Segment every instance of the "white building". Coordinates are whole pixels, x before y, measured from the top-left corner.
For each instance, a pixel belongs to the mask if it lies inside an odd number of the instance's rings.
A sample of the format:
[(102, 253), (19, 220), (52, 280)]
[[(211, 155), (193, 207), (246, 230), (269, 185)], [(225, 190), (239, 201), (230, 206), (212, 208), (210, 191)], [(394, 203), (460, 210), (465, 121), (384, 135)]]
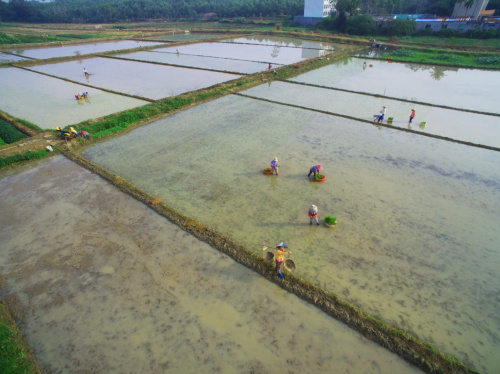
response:
[(336, 1), (332, 2), (329, 0), (305, 0), (304, 11), (304, 17), (321, 18), (329, 16), (334, 6), (332, 3), (335, 3)]

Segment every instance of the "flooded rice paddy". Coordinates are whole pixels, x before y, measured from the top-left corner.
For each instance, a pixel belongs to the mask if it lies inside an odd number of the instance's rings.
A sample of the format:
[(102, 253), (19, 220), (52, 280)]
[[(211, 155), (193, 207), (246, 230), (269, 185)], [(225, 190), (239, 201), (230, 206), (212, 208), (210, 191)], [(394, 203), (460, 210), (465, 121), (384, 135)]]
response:
[[(21, 69), (9, 67), (0, 69), (0, 110), (8, 113), (13, 116), (26, 120), (44, 129), (52, 129), (58, 126), (62, 127), (68, 125), (78, 123), (82, 121), (107, 115), (146, 104), (145, 101), (109, 93), (80, 84), (76, 84)], [(74, 95), (84, 91), (89, 91), (89, 99), (76, 101)], [(79, 73), (83, 75), (81, 69)]]
[(123, 40), (125, 41), (108, 42), (72, 45), (68, 46), (61, 45), (47, 48), (42, 48), (19, 50), (11, 51), (21, 56), (36, 59), (44, 59), (60, 57), (74, 56), (78, 56), (103, 52), (115, 51), (127, 49), (131, 49), (150, 46), (162, 45), (163, 43), (141, 41)]
[(394, 355), (321, 312), (190, 235), (98, 177), (58, 155), (45, 162), (0, 174), (0, 268), (5, 280), (0, 293), (4, 299), (18, 299), (13, 304), (24, 334), (44, 372), (99, 373), (326, 373), (415, 373), (419, 372)]
[[(240, 77), (235, 75), (176, 67), (105, 58), (92, 58), (81, 61), (75, 61), (37, 66), (30, 68), (33, 70), (95, 86), (130, 95), (156, 100), (204, 88)], [(83, 72), (84, 67), (91, 76), (86, 78)]]
[[(420, 64), (407, 64), (384, 61), (367, 61), (368, 68), (363, 68), (363, 59), (354, 58), (338, 62), (327, 67), (309, 72), (290, 80), (298, 82), (363, 92), (452, 107), (500, 114), (500, 107), (498, 103), (498, 88), (500, 84), (500, 71), (493, 71), (474, 69), (455, 68)], [(373, 65), (372, 69), (368, 65)]]
[(175, 54), (178, 48), (180, 54), (215, 57), (249, 61), (264, 63), (291, 64), (322, 55), (320, 50), (296, 48), (291, 48), (268, 45), (237, 44), (227, 43), (219, 43), (213, 42), (211, 43), (203, 43), (187, 45), (179, 47), (171, 47), (155, 49), (155, 51), (171, 53)]
[(174, 42), (185, 41), (189, 41), (202, 40), (220, 38), (224, 36), (223, 34), (212, 34), (192, 33), (184, 34), (186, 33), (182, 34), (176, 34), (160, 36), (160, 37), (151, 38), (151, 40), (166, 41)]
[(229, 59), (225, 59), (213, 57), (194, 56), (182, 54), (163, 53), (156, 51), (146, 51), (114, 56), (119, 58), (166, 64), (198, 68), (206, 70), (227, 71), (227, 72), (245, 74), (251, 74), (263, 71), (268, 69), (268, 64), (248, 61)]
[[(85, 156), (183, 212), (259, 253), (263, 245), (271, 246), (283, 240), (288, 244), (297, 267), (296, 274), (349, 301), (369, 312), (414, 334), (487, 373), (497, 372), (500, 362), (495, 352), (500, 348), (500, 324), (498, 290), (500, 279), (498, 271), (500, 232), (495, 228), (500, 219), (500, 153), (387, 129), (380, 129), (365, 123), (241, 97), (231, 96), (174, 115), (87, 150)], [(307, 210), (312, 203), (318, 205), (321, 219), (329, 214), (338, 218), (338, 225), (333, 229), (309, 225)], [(310, 166), (321, 163), (327, 181), (321, 184), (307, 179)], [(281, 164), (279, 177), (262, 175), (262, 170), (277, 156)]]
[[(374, 120), (374, 115), (379, 113), (384, 105), (388, 108), (383, 123), (387, 124), (387, 118), (393, 117), (392, 126), (477, 144), (500, 148), (500, 117), (447, 109), (366, 95), (349, 93), (329, 89), (279, 82), (274, 82), (268, 85), (260, 85), (243, 93), (248, 96), (308, 108), (370, 121)], [(416, 109), (416, 117), (410, 125), (409, 120), (411, 109)]]

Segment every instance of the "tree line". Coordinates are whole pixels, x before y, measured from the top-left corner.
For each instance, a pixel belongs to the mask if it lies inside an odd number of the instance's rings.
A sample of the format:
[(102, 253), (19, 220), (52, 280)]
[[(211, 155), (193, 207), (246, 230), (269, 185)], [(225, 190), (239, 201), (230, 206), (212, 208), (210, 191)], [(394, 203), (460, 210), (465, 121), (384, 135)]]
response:
[[(304, 10), (304, 0), (56, 0), (50, 3), (43, 3), (21, 0), (11, 0), (7, 3), (0, 2), (0, 21), (35, 22), (40, 23), (106, 23), (136, 21), (143, 21), (155, 19), (202, 19), (204, 14), (215, 13), (215, 18), (254, 17), (271, 17), (279, 15), (302, 15)], [(339, 0), (335, 3), (349, 15), (364, 14), (423, 13), (434, 14), (440, 16), (450, 16), (454, 5), (458, 0)], [(490, 0), (489, 9), (500, 8), (500, 0)]]

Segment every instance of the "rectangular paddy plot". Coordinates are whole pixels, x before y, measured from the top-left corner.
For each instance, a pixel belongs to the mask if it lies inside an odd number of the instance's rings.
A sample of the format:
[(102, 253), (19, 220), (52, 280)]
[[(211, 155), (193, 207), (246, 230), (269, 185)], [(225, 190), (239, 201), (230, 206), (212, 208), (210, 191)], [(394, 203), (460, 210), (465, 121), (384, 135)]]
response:
[[(366, 95), (349, 93), (335, 90), (274, 81), (271, 85), (261, 85), (243, 92), (244, 95), (276, 102), (308, 108), (360, 119), (374, 121), (374, 115), (379, 113), (383, 106), (388, 107), (383, 123), (387, 125), (387, 119), (393, 116), (392, 126), (413, 130), (424, 133), (476, 144), (500, 148), (500, 117), (489, 115), (484, 115), (417, 104)], [(409, 124), (410, 109), (416, 109), (416, 118)]]
[(126, 41), (109, 42), (86, 44), (80, 44), (76, 45), (52, 47), (48, 48), (28, 49), (16, 52), (21, 56), (36, 59), (44, 59), (60, 57), (75, 56), (104, 52), (152, 46), (164, 44), (159, 42), (157, 43), (153, 42), (125, 40)]
[(234, 44), (228, 43), (204, 43), (194, 44), (176, 47), (171, 47), (156, 49), (154, 51), (173, 53), (178, 49), (180, 54), (200, 56), (206, 56), (231, 59), (241, 60), (264, 63), (289, 64), (296, 63), (311, 58), (311, 54), (318, 54), (317, 50), (309, 50), (298, 48), (291, 48), (267, 45)]
[[(73, 61), (47, 65), (35, 66), (30, 69), (91, 85), (97, 87), (144, 98), (155, 100), (196, 90), (238, 78), (241, 76), (222, 73), (168, 66), (107, 58), (93, 58), (82, 61)], [(83, 66), (91, 76), (86, 78), (83, 72)]]
[(114, 56), (119, 58), (126, 59), (159, 63), (164, 64), (197, 68), (207, 70), (222, 71), (232, 73), (247, 74), (251, 74), (263, 71), (268, 69), (268, 63), (261, 63), (230, 59), (224, 59), (211, 57), (195, 56), (180, 54), (176, 54), (154, 51), (144, 51), (142, 52), (138, 52)]
[[(262, 255), (262, 245), (272, 247), (281, 241), (287, 242), (296, 266), (296, 274), (353, 303), (370, 313), (417, 335), (447, 352), (474, 364), (481, 371), (493, 373), (500, 365), (500, 358), (495, 354), (500, 348), (500, 301), (495, 297), (500, 279), (498, 270), (500, 233), (497, 227), (500, 217), (500, 153), (397, 131), (381, 131), (365, 123), (231, 95), (176, 114), (86, 150), (84, 156), (129, 181), (187, 215), (202, 222)], [(318, 205), (321, 221), (327, 215), (337, 216), (338, 224), (334, 229), (309, 224), (308, 209), (311, 204)], [(327, 182), (320, 183), (307, 179), (309, 167), (322, 163)], [(280, 162), (279, 176), (265, 176), (262, 172), (276, 156)]]
[(420, 373), (398, 357), (364, 338), (350, 329), (183, 231), (144, 205), (118, 190), (102, 179), (61, 156), (57, 156), (45, 162), (0, 175), (0, 261), (4, 283), (0, 293), (4, 299), (16, 300), (22, 332), (34, 352), (43, 372), (72, 373), (285, 373), (290, 372), (326, 373), (334, 366), (339, 373)]
[(363, 59), (353, 58), (348, 60), (338, 62), (329, 66), (309, 72), (291, 80), (297, 82), (344, 89), (380, 95), (464, 109), (500, 114), (499, 97), (500, 71), (494, 71), (444, 67), (419, 64), (407, 64), (384, 61), (367, 61), (367, 65), (374, 65), (363, 69)]
[[(147, 104), (149, 102), (105, 92), (100, 90), (42, 75), (37, 73), (9, 67), (0, 69), (0, 110), (6, 112), (11, 115), (28, 121), (44, 129), (52, 129), (58, 126), (64, 126), (78, 123), (82, 121), (107, 115)], [(89, 99), (76, 101), (74, 95), (84, 91), (89, 91)]]

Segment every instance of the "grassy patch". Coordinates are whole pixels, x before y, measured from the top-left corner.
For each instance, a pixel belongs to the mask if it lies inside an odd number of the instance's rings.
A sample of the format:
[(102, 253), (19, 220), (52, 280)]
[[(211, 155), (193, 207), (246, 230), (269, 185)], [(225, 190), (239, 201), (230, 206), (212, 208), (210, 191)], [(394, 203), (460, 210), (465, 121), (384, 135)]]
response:
[(26, 354), (18, 340), (19, 340), (17, 332), (8, 322), (0, 312), (0, 372), (6, 374), (27, 374), (34, 373)]
[(463, 67), (500, 69), (500, 57), (493, 55), (486, 56), (474, 53), (443, 53), (443, 51), (422, 51), (403, 49), (390, 52), (384, 55), (382, 59), (390, 58), (395, 61), (412, 62), (431, 64), (455, 66)]
[(11, 124), (7, 122), (0, 119), (0, 140), (7, 144), (13, 143), (19, 140), (27, 138), (26, 137), (26, 135), (25, 135), (20, 132)]
[(4, 157), (0, 157), (0, 169), (6, 167), (22, 162), (27, 161), (41, 159), (50, 156), (52, 153), (44, 149), (39, 151), (33, 152), (34, 151), (29, 151), (25, 153)]
[(66, 41), (69, 39), (56, 36), (27, 35), (23, 35), (19, 34), (11, 35), (4, 33), (0, 33), (0, 44), (10, 45), (11, 44), (21, 44), (40, 43), (44, 43), (62, 41)]

